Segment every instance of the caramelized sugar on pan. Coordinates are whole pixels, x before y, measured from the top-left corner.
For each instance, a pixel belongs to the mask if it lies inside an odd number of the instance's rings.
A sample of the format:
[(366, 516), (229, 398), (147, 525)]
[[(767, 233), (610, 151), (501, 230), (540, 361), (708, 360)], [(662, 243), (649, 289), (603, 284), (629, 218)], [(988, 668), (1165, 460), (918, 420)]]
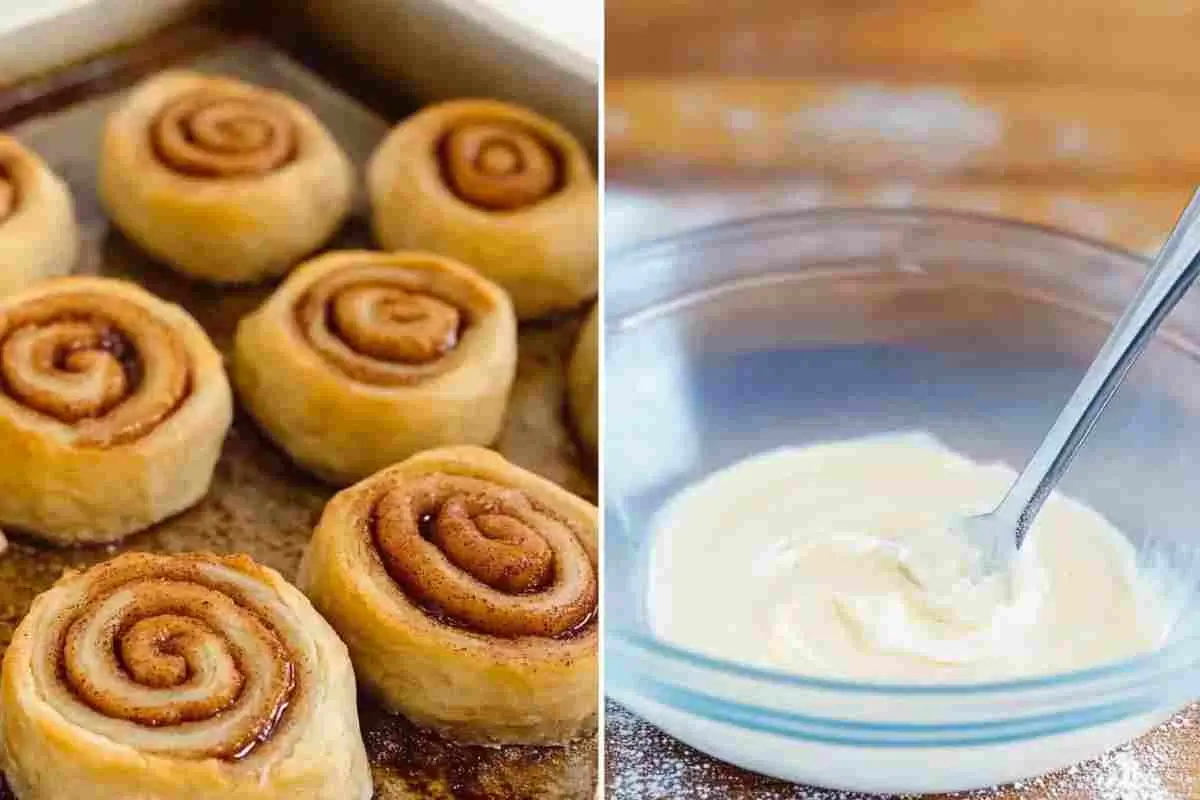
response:
[(596, 740), (592, 739), (561, 748), (512, 746), (508, 747), (458, 746), (419, 731), (401, 718), (382, 713), (375, 704), (361, 703), (360, 708), (361, 722), (367, 749), (376, 776), (377, 800), (405, 800), (421, 798), (453, 798), (459, 800), (560, 800), (591, 797), (595, 790)]
[[(376, 782), (375, 800), (423, 800), (429, 798), (454, 798), (458, 800), (560, 800), (591, 797), (594, 791), (597, 750), (595, 738), (564, 748), (510, 747), (501, 748), (456, 746), (420, 731), (402, 719), (384, 713), (368, 700), (363, 700), (360, 706), (361, 723)], [(16, 800), (5, 782), (0, 777), (0, 800)]]
[[(124, 551), (246, 553), (292, 580), (313, 526), (332, 491), (292, 466), (239, 410), (221, 456), (209, 495), (194, 508), (114, 547), (56, 550), (39, 547), (12, 530), (10, 550), (0, 557), (0, 650), (7, 646), (14, 629), (36, 595), (49, 587), (66, 569), (84, 568)], [(580, 742), (564, 748), (474, 748), (446, 743), (380, 711), (370, 700), (360, 702), (364, 735), (373, 762), (378, 800), (434, 797), (452, 800), (591, 800), (597, 773), (595, 740)], [(115, 98), (101, 94), (115, 79), (86, 63), (78, 69), (88, 79), (66, 94), (71, 104), (61, 115), (33, 119), (13, 130), (66, 177), (76, 198), (83, 236), (82, 271), (134, 280), (164, 299), (184, 306), (205, 328), (218, 347), (228, 355), (238, 320), (261, 303), (274, 287), (216, 289), (188, 281), (151, 263), (137, 248), (109, 229), (95, 199), (93, 149), (79, 144), (98, 140), (101, 125)], [(564, 421), (564, 369), (580, 320), (572, 318), (525, 326), (520, 333), (520, 362), (506, 426), (496, 447), (508, 458), (595, 502), (594, 474), (578, 451)], [(160, 40), (133, 49), (143, 67), (189, 66), (231, 76), (284, 91), (312, 107), (360, 168), (387, 128), (385, 121), (282, 57), (277, 49), (258, 40), (233, 39), (217, 32), (216, 43), (186, 65), (177, 58), (145, 55), (177, 52)], [(330, 248), (369, 247), (365, 204), (360, 197), (351, 222)], [(21, 96), (40, 112), (56, 106)], [(103, 62), (114, 71), (121, 67), (120, 56)], [(6, 787), (0, 784), (0, 800), (13, 800)]]

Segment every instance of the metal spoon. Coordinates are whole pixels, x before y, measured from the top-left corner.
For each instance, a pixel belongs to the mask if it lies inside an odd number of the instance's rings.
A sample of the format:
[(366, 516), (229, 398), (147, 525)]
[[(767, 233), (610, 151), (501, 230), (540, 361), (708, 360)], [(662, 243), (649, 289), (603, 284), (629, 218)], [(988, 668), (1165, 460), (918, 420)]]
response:
[(1200, 275), (1200, 190), (1196, 191), (1138, 290), (1043, 441), (995, 510), (960, 520), (958, 524), (982, 555), (975, 569), (977, 578), (1006, 567), (1022, 544), (1035, 517), (1059, 481), (1119, 386), (1162, 322)]

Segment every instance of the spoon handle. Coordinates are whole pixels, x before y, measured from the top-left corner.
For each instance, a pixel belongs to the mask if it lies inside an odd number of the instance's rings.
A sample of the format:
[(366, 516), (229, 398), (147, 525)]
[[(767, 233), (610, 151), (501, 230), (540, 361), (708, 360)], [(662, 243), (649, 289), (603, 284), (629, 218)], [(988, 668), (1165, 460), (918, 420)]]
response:
[(1011, 525), (1019, 549), (1035, 516), (1060, 479), (1100, 415), (1163, 320), (1186, 293), (1200, 273), (1200, 190), (1197, 190), (1150, 269), (1134, 299), (1124, 312), (1045, 438), (993, 514)]

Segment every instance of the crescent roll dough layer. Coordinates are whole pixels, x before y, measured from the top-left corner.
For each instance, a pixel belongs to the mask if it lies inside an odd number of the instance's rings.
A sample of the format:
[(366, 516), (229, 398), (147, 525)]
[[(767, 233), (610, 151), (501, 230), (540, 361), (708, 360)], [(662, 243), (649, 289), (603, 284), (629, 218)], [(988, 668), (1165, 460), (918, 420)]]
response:
[(598, 276), (598, 192), (587, 155), (577, 140), (561, 126), (529, 110), (497, 101), (459, 100), (428, 107), (394, 127), (368, 163), (367, 178), (376, 236), (386, 250), (428, 250), (453, 257), (473, 266), (505, 288), (520, 319), (538, 318), (578, 307), (597, 294)]
[(350, 207), (354, 179), (352, 165), (333, 138), (307, 107), (285, 95), (230, 79), (176, 70), (161, 73), (136, 87), (106, 124), (100, 157), (99, 186), (100, 199), (116, 224), (143, 249), (187, 276), (219, 283), (248, 283), (283, 273), (335, 234)]
[(595, 507), (555, 485), (513, 465), (494, 452), (471, 446), (427, 451), (338, 493), (328, 504), (303, 559), (298, 584), (347, 643), (361, 683), (393, 710), (446, 736), (468, 742), (555, 744), (595, 731), (598, 698), (597, 515)]
[(577, 436), (594, 457), (598, 452), (599, 400), (598, 394), (599, 328), (598, 307), (593, 307), (581, 329), (572, 355), (568, 364), (567, 383), (568, 405)]
[(63, 798), (191, 800), (365, 800), (372, 794), (371, 776), (358, 724), (354, 675), (344, 645), (303, 596), (276, 573), (244, 556), (162, 555), (132, 553), (64, 578), (36, 599), (5, 653), (0, 691), (0, 762), (19, 800), (59, 800)]
[(199, 324), (180, 307), (161, 301), (133, 284), (105, 278), (69, 277), (49, 280), (0, 301), (0, 450), (0, 526), (22, 529), (56, 544), (109, 542), (151, 525), (194, 504), (206, 493), (232, 416), (231, 393), (220, 356)]
[(451, 444), (490, 444), (500, 432), (516, 367), (517, 333), (512, 307), (504, 291), (469, 268), (444, 257), (421, 253), (391, 254), (347, 251), (326, 254), (299, 267), (263, 306), (240, 323), (236, 339), (234, 376), (242, 401), (268, 434), (300, 464), (331, 483), (350, 483), (427, 448)]
[(13, 293), (44, 279), (68, 274), (75, 264), (79, 249), (79, 236), (72, 197), (66, 183), (51, 170), (39, 156), (9, 136), (0, 135), (0, 296)]

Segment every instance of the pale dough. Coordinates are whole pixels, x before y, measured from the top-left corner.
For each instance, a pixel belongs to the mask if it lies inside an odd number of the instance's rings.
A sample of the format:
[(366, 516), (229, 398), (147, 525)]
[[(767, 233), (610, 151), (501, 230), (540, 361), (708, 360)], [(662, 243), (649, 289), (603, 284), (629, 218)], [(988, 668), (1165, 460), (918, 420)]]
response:
[(0, 697), (0, 763), (18, 800), (100, 800), (366, 800), (373, 794), (370, 770), (358, 723), (354, 674), (344, 645), (302, 594), (275, 572), (244, 556), (160, 555), (130, 552), (81, 573), (69, 573), (37, 598), (18, 628), (4, 658)]
[[(457, 100), (430, 106), (396, 125), (373, 154), (366, 171), (376, 237), (386, 250), (427, 250), (459, 259), (501, 285), (510, 294), (519, 319), (538, 318), (577, 308), (596, 295), (598, 284), (598, 191), (589, 160), (580, 143), (560, 125), (528, 109), (492, 100)], [(462, 179), (458, 184), (444, 154), (455, 133), (472, 134), (463, 138)], [(529, 167), (536, 163), (553, 171), (548, 180), (541, 182)]]
[(383, 471), (336, 495), (326, 507), (303, 559), (298, 584), (347, 643), (361, 684), (390, 708), (420, 725), (462, 742), (498, 744), (559, 744), (595, 731), (598, 705), (598, 539), (596, 507), (561, 488), (510, 463), (497, 453), (472, 446), (429, 450)]
[(68, 186), (39, 156), (11, 137), (0, 134), (0, 296), (13, 293), (44, 279), (68, 274), (74, 266), (79, 252), (79, 235), (72, 197)]
[[(282, 274), (336, 233), (350, 207), (354, 183), (353, 167), (332, 136), (306, 106), (285, 95), (231, 79), (172, 69), (139, 84), (107, 121), (100, 152), (98, 193), (107, 211), (121, 230), (149, 253), (187, 276), (218, 283), (249, 283)], [(172, 143), (166, 152), (158, 138)]]
[(237, 331), (233, 372), (242, 402), (268, 434), (301, 465), (332, 483), (349, 484), (428, 448), (459, 444), (490, 445), (501, 431), (517, 361), (517, 325), (508, 296), (497, 286), (463, 264), (430, 253), (329, 252), (299, 267), (257, 311), (242, 320)]
[(232, 396), (220, 355), (198, 323), (184, 309), (156, 298), (133, 283), (104, 278), (74, 276), (49, 280), (0, 301), (0, 453), (0, 525), (31, 533), (57, 545), (112, 542), (192, 506), (206, 494), (232, 417)]

